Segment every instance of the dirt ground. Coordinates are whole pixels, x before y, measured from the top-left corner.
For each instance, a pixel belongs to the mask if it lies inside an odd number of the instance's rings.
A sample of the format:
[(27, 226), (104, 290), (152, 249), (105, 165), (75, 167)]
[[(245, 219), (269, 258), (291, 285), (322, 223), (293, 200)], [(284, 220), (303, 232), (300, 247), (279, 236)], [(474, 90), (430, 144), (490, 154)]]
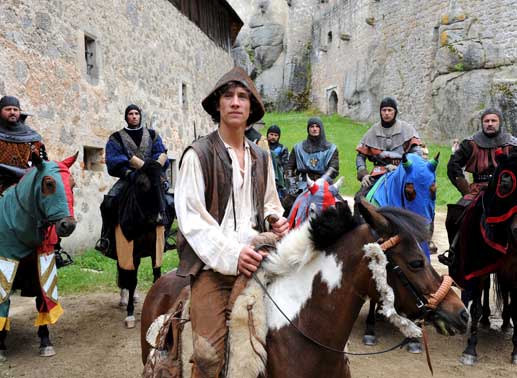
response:
[[(33, 299), (14, 297), (11, 305), (12, 329), (8, 338), (9, 357), (7, 362), (0, 364), (0, 378), (24, 377), (51, 378), (96, 378), (100, 377), (119, 378), (141, 377), (142, 366), (140, 354), (139, 322), (136, 329), (126, 330), (123, 324), (125, 312), (118, 307), (118, 297), (116, 293), (97, 293), (78, 296), (65, 296), (62, 300), (65, 313), (57, 324), (51, 327), (51, 334), (57, 353), (53, 358), (38, 357), (38, 339), (33, 324), (35, 313)], [(480, 330), (480, 342), (478, 347), (479, 361), (475, 367), (462, 366), (458, 359), (466, 344), (466, 336), (445, 337), (437, 335), (434, 329), (430, 329), (430, 350), (435, 376), (439, 378), (467, 377), (472, 378), (501, 377), (517, 377), (517, 367), (509, 363), (512, 349), (511, 336), (501, 333), (499, 329), (499, 314), (495, 314), (492, 329)], [(387, 354), (364, 357), (350, 357), (352, 376), (363, 378), (398, 377), (431, 377), (424, 355), (412, 355), (403, 350), (397, 350)], [(402, 336), (390, 326), (384, 323), (378, 326), (379, 345), (371, 349), (362, 345), (361, 338), (366, 314), (363, 308), (350, 341), (350, 351), (359, 352), (385, 348), (397, 344)], [(437, 214), (435, 240), (440, 252), (448, 246), (444, 227), (444, 214)], [(433, 255), (433, 265), (443, 273), (444, 269)], [(140, 320), (141, 302), (137, 306), (136, 315)]]

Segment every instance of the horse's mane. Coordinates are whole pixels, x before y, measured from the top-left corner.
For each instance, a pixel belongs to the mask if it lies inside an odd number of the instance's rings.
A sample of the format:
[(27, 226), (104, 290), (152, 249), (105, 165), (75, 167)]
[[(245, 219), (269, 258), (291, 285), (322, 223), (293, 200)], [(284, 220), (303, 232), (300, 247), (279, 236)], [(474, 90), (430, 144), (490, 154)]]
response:
[(418, 242), (430, 239), (429, 238), (429, 232), (426, 220), (421, 216), (415, 213), (402, 208), (392, 207), (382, 207), (376, 210), (381, 215), (386, 218), (389, 222), (393, 232), (404, 238), (415, 238)]
[(301, 224), (301, 226), (289, 232), (277, 245), (277, 251), (269, 255), (268, 258), (262, 266), (267, 273), (280, 276), (301, 268), (330, 246), (345, 233), (355, 228), (359, 224), (354, 220), (347, 203), (337, 203), (335, 207), (331, 207), (325, 210), (308, 221)]
[(315, 249), (320, 250), (324, 250), (333, 244), (345, 233), (355, 228), (359, 223), (354, 218), (346, 200), (345, 202), (338, 202), (335, 207), (330, 207), (315, 217), (310, 220), (310, 238), (314, 244)]

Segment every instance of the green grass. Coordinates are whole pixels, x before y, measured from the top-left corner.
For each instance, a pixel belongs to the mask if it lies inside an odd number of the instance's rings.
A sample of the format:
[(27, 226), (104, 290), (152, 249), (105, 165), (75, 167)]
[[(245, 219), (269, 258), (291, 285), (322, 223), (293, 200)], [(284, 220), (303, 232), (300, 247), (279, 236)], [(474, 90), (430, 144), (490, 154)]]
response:
[[(59, 281), (59, 289), (62, 294), (73, 294), (85, 292), (112, 291), (114, 292), (118, 290), (116, 282), (117, 273), (116, 262), (104, 256), (96, 250), (90, 249), (82, 254), (74, 257), (74, 264), (68, 266), (60, 269), (58, 273)], [(146, 291), (151, 287), (153, 278), (150, 258), (143, 258), (138, 273), (138, 289)], [(162, 274), (166, 273), (178, 265), (178, 257), (175, 250), (165, 253), (162, 268)]]
[[(323, 121), (327, 138), (331, 142), (336, 144), (339, 150), (340, 166), (340, 176), (344, 176), (345, 182), (340, 191), (344, 195), (354, 195), (358, 190), (360, 186), (356, 178), (355, 158), (356, 154), (355, 148), (370, 125), (356, 122), (338, 115), (327, 116), (319, 115)], [(308, 120), (314, 113), (268, 113), (264, 118), (266, 125), (261, 131), (265, 136), (268, 127), (273, 124), (277, 124), (282, 132), (280, 141), (291, 150), (294, 145), (302, 140), (306, 139), (307, 133), (306, 128)], [(440, 151), (440, 162), (437, 172), (437, 185), (438, 191), (436, 203), (439, 209), (443, 209), (447, 203), (455, 203), (459, 198), (459, 194), (449, 181), (446, 174), (446, 167), (450, 154), (450, 146), (428, 143), (430, 156), (434, 157)]]

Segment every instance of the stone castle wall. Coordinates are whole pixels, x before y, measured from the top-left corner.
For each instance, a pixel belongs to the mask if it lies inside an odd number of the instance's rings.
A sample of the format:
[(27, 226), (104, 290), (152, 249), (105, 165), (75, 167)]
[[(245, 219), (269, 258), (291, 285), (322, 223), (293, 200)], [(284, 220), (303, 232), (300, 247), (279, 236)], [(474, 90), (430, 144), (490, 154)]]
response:
[[(74, 250), (92, 246), (100, 233), (101, 222), (99, 208), (103, 196), (115, 181), (107, 175), (103, 159), (103, 149), (109, 135), (125, 125), (123, 115), (125, 107), (130, 103), (136, 103), (144, 109), (144, 122), (158, 131), (169, 150), (169, 157), (178, 158), (183, 148), (194, 139), (194, 128), (198, 136), (208, 133), (215, 126), (200, 106), (201, 101), (221, 75), (233, 66), (233, 61), (228, 51), (224, 51), (166, 0), (123, 0), (107, 1), (95, 0), (57, 1), (4, 0), (0, 2), (0, 93), (19, 96), (23, 110), (32, 114), (27, 122), (42, 134), (51, 159), (60, 159), (79, 151), (79, 163), (72, 170), (77, 182), (75, 210), (79, 224), (73, 235), (65, 241), (65, 245)], [(85, 44), (85, 33), (95, 41), (96, 60), (93, 75), (86, 75)], [(88, 158), (96, 160), (85, 164), (85, 148), (93, 153)]]
[(321, 111), (329, 111), (329, 96), (334, 90), (338, 98), (337, 111), (356, 119), (372, 121), (378, 119), (378, 105), (383, 96), (392, 95), (399, 101), (401, 118), (412, 122), (428, 138), (442, 141), (471, 134), (479, 127), (478, 117), (482, 109), (490, 105), (502, 108), (506, 114), (506, 125), (516, 133), (517, 77), (517, 0), (496, 0), (488, 2), (480, 0), (458, 1), (435, 0), (424, 2), (416, 0), (345, 0), (330, 0), (324, 4), (320, 2), (313, 21), (311, 68), (312, 72), (312, 102)]
[[(262, 17), (274, 24), (275, 15), (287, 13), (287, 21), (282, 23), (283, 51), (272, 68), (259, 66), (261, 73), (256, 79), (267, 103), (273, 104), (272, 109), (287, 110), (313, 106), (324, 112), (337, 112), (355, 119), (372, 122), (378, 119), (378, 105), (384, 96), (393, 95), (399, 102), (400, 117), (413, 123), (426, 138), (436, 141), (445, 141), (457, 137), (462, 138), (479, 128), (478, 116), (484, 107), (495, 106), (504, 110), (507, 128), (517, 132), (517, 0), (432, 0), (424, 2), (420, 0), (256, 0), (246, 8), (248, 26), (244, 28), (241, 38), (243, 57), (257, 58), (256, 47), (246, 43), (253, 20), (252, 14), (262, 7), (269, 10)], [(253, 71), (258, 65), (248, 60), (244, 63), (237, 59), (238, 63)], [(274, 86), (282, 82), (281, 89)]]

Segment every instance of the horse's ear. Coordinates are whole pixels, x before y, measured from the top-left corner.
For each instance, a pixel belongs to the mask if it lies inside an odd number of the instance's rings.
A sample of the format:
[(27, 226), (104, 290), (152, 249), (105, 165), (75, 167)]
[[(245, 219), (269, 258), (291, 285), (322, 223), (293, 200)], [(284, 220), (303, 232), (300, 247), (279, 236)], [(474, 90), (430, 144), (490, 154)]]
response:
[(333, 173), (336, 172), (336, 169), (332, 167), (329, 167), (327, 171), (326, 171), (322, 177), (327, 181), (331, 182), (331, 178), (330, 178)]
[(361, 197), (358, 203), (358, 207), (361, 214), (364, 219), (371, 227), (375, 229), (380, 236), (385, 236), (389, 235), (390, 230), (390, 226), (388, 221), (381, 215), (377, 212), (376, 207), (371, 204), (363, 197)]
[(79, 152), (78, 150), (75, 154), (69, 157), (65, 158), (62, 162), (67, 168), (69, 168), (76, 162)]
[(312, 181), (310, 177), (308, 176), (310, 175), (305, 176), (307, 177), (307, 187), (308, 189), (312, 188), (313, 184), (314, 186), (314, 181)]
[(33, 151), (31, 154), (31, 160), (33, 164), (33, 166), (36, 166), (38, 170), (42, 170), (43, 168), (43, 160), (40, 156), (39, 153)]
[(344, 177), (341, 176), (333, 185), (333, 186), (339, 194), (339, 189), (343, 183), (344, 181)]
[(500, 164), (505, 160), (506, 160), (508, 156), (504, 152), (504, 150), (500, 147), (495, 150), (495, 157), (498, 164)]
[(402, 164), (405, 169), (407, 169), (412, 166), (412, 161), (407, 158), (407, 154), (405, 153), (404, 153), (402, 159)]
[(435, 172), (437, 167), (439, 163), (439, 159), (440, 153), (439, 151), (436, 156), (428, 162), (428, 166), (431, 171), (434, 172)]

